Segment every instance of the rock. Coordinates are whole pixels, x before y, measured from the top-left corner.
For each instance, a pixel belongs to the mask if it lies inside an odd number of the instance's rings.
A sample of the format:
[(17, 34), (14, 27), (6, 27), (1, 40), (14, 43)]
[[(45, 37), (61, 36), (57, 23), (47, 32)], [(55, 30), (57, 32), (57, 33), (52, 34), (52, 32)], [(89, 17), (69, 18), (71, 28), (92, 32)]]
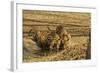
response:
[(31, 52), (41, 50), (41, 48), (37, 46), (36, 41), (35, 43), (32, 39), (28, 38), (23, 38), (23, 46), (26, 50)]

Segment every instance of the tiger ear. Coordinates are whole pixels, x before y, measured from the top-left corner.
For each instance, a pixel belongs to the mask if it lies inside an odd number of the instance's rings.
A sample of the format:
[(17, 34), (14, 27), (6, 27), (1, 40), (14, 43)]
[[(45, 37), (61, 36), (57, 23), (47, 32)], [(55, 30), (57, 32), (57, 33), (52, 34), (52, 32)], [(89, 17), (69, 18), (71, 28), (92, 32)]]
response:
[(32, 29), (30, 29), (28, 33), (28, 36), (31, 36), (32, 34)]

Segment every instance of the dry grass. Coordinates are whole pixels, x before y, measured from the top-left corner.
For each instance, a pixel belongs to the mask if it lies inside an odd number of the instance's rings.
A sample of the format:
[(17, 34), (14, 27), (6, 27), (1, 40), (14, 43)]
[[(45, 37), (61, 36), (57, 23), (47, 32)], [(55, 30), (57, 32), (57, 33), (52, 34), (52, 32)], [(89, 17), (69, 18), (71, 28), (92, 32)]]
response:
[[(28, 32), (29, 32), (31, 28), (32, 29), (32, 33), (36, 31), (42, 31), (40, 32), (48, 31), (47, 25), (48, 26), (49, 26), (51, 30), (56, 30), (54, 29), (58, 26), (56, 25), (60, 25), (60, 24), (64, 26), (67, 31), (72, 35), (70, 46), (70, 48), (67, 48), (63, 50), (61, 50), (58, 52), (52, 51), (54, 52), (52, 52), (48, 50), (40, 50), (36, 51), (38, 50), (27, 51), (27, 49), (25, 48), (23, 48), (23, 62), (38, 62), (43, 61), (41, 62), (48, 61), (53, 61), (70, 60), (84, 60), (82, 59), (86, 60), (88, 55), (87, 53), (91, 54), (90, 53), (90, 43), (91, 45), (89, 38), (90, 40), (91, 26), (90, 28), (91, 24), (90, 22), (91, 18), (91, 14), (90, 13), (70, 12), (61, 12), (45, 11), (38, 11), (24, 10), (23, 13), (23, 38), (27, 36), (29, 37)], [(89, 58), (87, 59), (90, 59), (90, 55)], [(35, 46), (37, 47), (36, 44)]]
[[(73, 37), (72, 39), (73, 43), (72, 41), (71, 46), (70, 48), (66, 48), (65, 50), (62, 50), (56, 53), (57, 52), (51, 52), (47, 50), (35, 51), (31, 54), (33, 55), (27, 54), (29, 55), (24, 55), (23, 60), (25, 62), (37, 62), (44, 61), (42, 62), (47, 61), (54, 61), (69, 60), (80, 60), (84, 59), (85, 61), (87, 54), (87, 48), (88, 50), (87, 46), (85, 46), (88, 45), (87, 39), (89, 38), (87, 37)], [(85, 45), (83, 44), (87, 44)]]

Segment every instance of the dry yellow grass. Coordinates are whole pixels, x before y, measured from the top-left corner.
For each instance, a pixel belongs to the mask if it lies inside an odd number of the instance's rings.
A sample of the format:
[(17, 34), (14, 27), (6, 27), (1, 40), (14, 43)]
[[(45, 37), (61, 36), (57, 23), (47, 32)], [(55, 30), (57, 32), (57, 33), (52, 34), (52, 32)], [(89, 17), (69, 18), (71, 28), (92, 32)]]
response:
[[(87, 59), (88, 52), (90, 54), (90, 43), (91, 45), (89, 38), (90, 40), (91, 26), (91, 15), (90, 13), (71, 12), (61, 12), (45, 11), (28, 10), (24, 10), (23, 13), (23, 38), (27, 36), (28, 36), (28, 31), (29, 33), (30, 29), (32, 29), (32, 33), (38, 31), (44, 32), (45, 30), (47, 33), (48, 29), (47, 26), (50, 27), (51, 30), (56, 30), (54, 29), (58, 26), (56, 25), (63, 25), (68, 32), (72, 35), (72, 37), (71, 41), (72, 41), (70, 45), (72, 47), (68, 48), (67, 48), (56, 53), (57, 52), (51, 52), (47, 50), (42, 50), (29, 52), (24, 48), (23, 49), (23, 62), (37, 62), (44, 61), (42, 62), (47, 61), (53, 61), (70, 60), (78, 60)], [(90, 55), (89, 58), (88, 59), (90, 59)]]
[(83, 60), (81, 59), (85, 60), (86, 58), (87, 52), (87, 48), (88, 50), (87, 46), (84, 46), (84, 44), (87, 44), (88, 45), (87, 39), (89, 38), (87, 37), (73, 37), (72, 40), (73, 41), (71, 45), (71, 48), (67, 48), (64, 50), (59, 51), (58, 53), (54, 52), (47, 51), (43, 50), (45, 51), (34, 51), (33, 54), (34, 55), (36, 56), (28, 55), (24, 56), (23, 59), (24, 57), (23, 61), (26, 62), (37, 62), (44, 61), (42, 62), (47, 61), (54, 61), (69, 60)]

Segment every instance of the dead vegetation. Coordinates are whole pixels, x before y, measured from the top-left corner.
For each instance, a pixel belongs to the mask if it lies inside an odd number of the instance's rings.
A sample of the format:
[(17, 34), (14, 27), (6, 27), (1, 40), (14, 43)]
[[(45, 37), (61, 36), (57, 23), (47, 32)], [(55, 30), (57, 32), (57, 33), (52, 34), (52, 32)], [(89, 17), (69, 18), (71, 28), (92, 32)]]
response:
[[(88, 13), (76, 13), (56, 12), (34, 11), (25, 11), (23, 14), (24, 17), (22, 18), (24, 19), (23, 22), (24, 22), (23, 25), (23, 62), (33, 62), (48, 61), (52, 61), (69, 60), (81, 60), (90, 59), (90, 25), (90, 14)], [(32, 17), (34, 15), (37, 17)], [(87, 57), (88, 55), (88, 59)]]

